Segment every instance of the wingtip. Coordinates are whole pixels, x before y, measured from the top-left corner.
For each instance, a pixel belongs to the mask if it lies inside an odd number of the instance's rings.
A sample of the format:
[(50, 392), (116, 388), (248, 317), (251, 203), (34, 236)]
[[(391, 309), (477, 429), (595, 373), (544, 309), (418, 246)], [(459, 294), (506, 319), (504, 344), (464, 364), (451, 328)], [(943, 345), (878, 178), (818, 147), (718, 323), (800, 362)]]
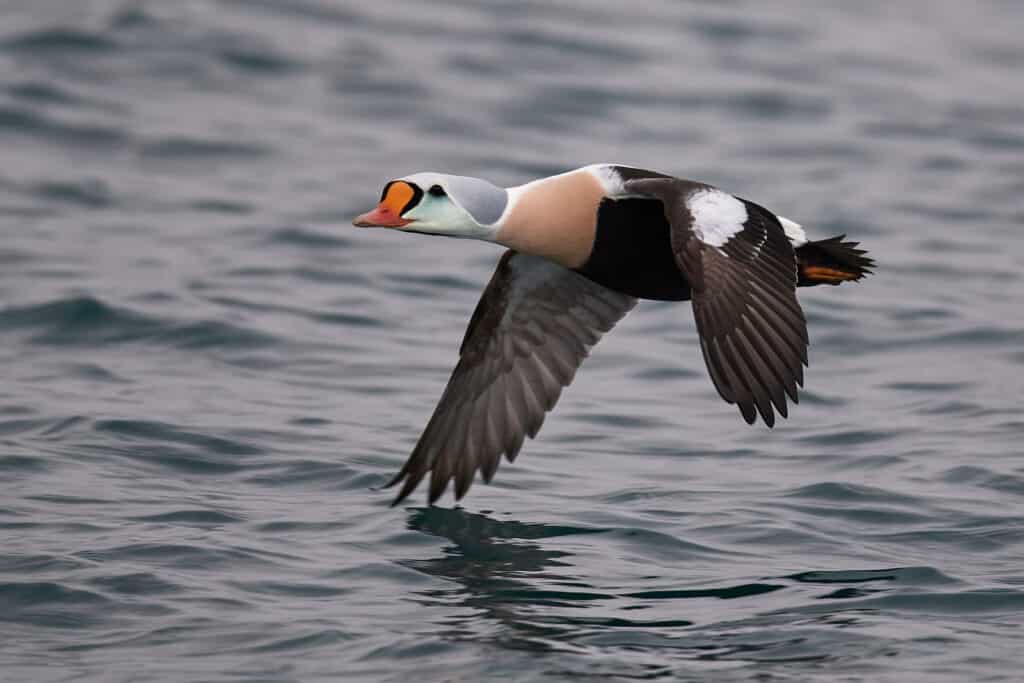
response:
[[(398, 492), (392, 500), (389, 506), (393, 508), (398, 506), (408, 497), (409, 493), (403, 489)], [(396, 482), (393, 482), (387, 486), (389, 487)]]
[(437, 500), (441, 498), (447, 488), (448, 482), (447, 480), (442, 480), (443, 484), (435, 484), (433, 479), (429, 488), (428, 497), (428, 505), (433, 506)]
[(390, 504), (390, 507), (395, 507), (399, 505), (410, 496), (417, 487), (421, 479), (406, 473), (401, 473), (393, 479), (385, 488), (390, 487), (404, 480), (403, 486)]
[(456, 480), (456, 485), (454, 493), (455, 501), (457, 502), (461, 501), (463, 497), (465, 497), (472, 484), (472, 479), (464, 485), (460, 482)]

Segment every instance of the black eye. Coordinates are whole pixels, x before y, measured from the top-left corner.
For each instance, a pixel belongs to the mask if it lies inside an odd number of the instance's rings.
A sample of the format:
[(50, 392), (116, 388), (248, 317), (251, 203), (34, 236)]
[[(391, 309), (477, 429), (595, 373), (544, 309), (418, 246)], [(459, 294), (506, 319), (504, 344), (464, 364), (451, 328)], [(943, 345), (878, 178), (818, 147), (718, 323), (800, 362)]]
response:
[(446, 196), (445, 190), (439, 185), (435, 184), (430, 187), (428, 193), (432, 196), (437, 197), (441, 197)]

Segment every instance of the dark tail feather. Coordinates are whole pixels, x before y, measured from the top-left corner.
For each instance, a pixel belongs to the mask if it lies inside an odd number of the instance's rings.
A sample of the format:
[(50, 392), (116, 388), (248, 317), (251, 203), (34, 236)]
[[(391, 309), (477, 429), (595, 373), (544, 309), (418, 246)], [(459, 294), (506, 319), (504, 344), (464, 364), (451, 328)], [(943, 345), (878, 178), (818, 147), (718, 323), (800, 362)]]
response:
[(872, 258), (865, 256), (866, 251), (858, 248), (859, 242), (842, 242), (846, 235), (840, 235), (829, 239), (808, 242), (796, 249), (799, 277), (797, 286), (811, 286), (821, 284), (837, 285), (845, 281), (856, 281), (871, 273), (876, 264)]

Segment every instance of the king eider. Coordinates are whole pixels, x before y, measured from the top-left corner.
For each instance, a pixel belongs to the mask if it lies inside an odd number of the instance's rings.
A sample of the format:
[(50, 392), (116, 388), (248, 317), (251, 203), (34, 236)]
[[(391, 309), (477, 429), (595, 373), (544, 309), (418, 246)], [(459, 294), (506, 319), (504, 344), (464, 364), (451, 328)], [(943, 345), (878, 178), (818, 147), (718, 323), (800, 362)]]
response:
[(527, 436), (533, 438), (592, 346), (641, 299), (691, 301), (703, 356), (713, 384), (726, 402), (736, 404), (749, 425), (758, 415), (771, 428), (776, 412), (787, 417), (786, 395), (796, 404), (807, 359), (808, 338), (805, 318), (794, 291), (797, 287), (860, 280), (875, 263), (844, 236), (810, 242), (799, 224), (706, 184), (621, 165), (593, 165), (506, 189), (477, 178), (429, 172), (412, 174), (385, 184), (379, 206), (353, 220), (355, 226), (396, 228), (402, 231), (492, 241), (507, 247), (468, 324), (456, 366), (434, 412), (408, 460), (388, 486), (403, 483), (393, 503), (398, 505), (430, 473), (428, 501), (434, 503), (453, 479), (456, 500), (467, 492), (477, 471), (490, 483), (502, 456), (513, 462)]

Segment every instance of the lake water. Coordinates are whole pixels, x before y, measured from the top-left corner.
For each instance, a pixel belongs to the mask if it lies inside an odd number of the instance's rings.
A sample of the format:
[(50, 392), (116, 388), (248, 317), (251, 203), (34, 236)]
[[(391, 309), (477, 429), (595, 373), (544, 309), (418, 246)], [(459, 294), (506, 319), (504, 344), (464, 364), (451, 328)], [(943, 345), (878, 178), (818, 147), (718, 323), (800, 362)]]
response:
[[(1024, 4), (1009, 0), (880, 2), (331, 2), (327, 0), (5, 0), (0, 15), (0, 681), (668, 680), (721, 681), (1017, 681), (1024, 658), (1024, 238)], [(598, 161), (622, 162), (714, 183), (802, 223), (815, 238), (848, 232), (878, 259), (877, 273), (858, 285), (800, 291), (813, 345), (803, 400), (777, 428), (749, 427), (716, 394), (703, 367), (689, 304), (643, 303), (598, 345), (542, 431), (489, 487), (477, 483), (460, 507), (449, 496), (427, 509), (423, 490), (394, 510), (382, 486), (404, 461), (444, 387), (469, 315), (501, 251), (492, 245), (351, 228), (351, 216), (371, 208), (387, 178), (431, 168), (512, 184)]]

